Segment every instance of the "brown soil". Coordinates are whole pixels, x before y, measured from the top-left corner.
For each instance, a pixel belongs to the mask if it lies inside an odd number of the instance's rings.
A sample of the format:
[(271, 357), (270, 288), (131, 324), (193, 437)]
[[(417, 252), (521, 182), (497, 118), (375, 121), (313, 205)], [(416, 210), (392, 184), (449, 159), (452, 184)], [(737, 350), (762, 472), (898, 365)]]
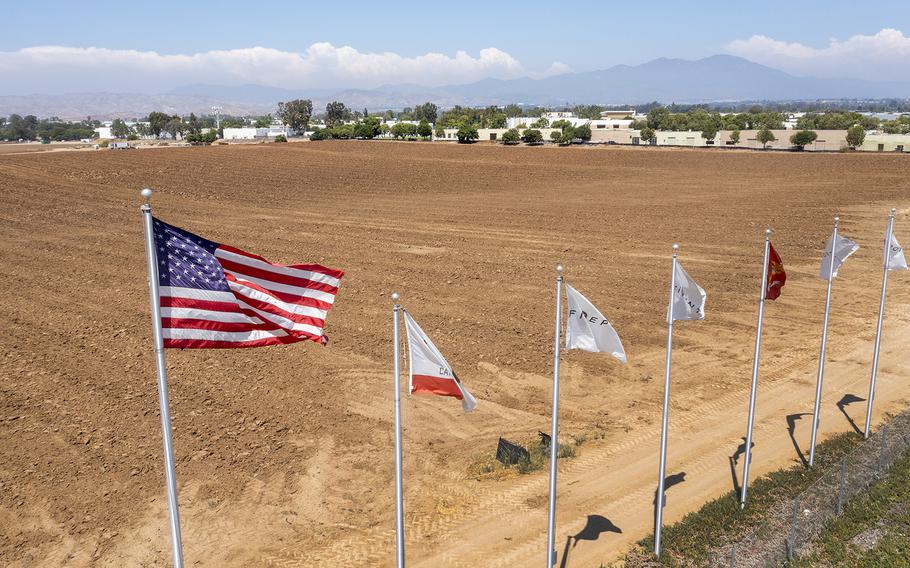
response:
[[(668, 491), (668, 522), (732, 486), (728, 460), (744, 432), (763, 229), (770, 224), (790, 277), (781, 299), (768, 305), (754, 475), (794, 461), (784, 415), (811, 410), (825, 288), (816, 267), (835, 212), (842, 213), (844, 233), (863, 245), (835, 282), (822, 434), (850, 428), (834, 404), (848, 392), (864, 397), (880, 282), (881, 236), (887, 208), (898, 205), (897, 234), (910, 241), (908, 162), (904, 156), (735, 153), (614, 148), (591, 150), (363, 142), (187, 148), (166, 152), (66, 152), (0, 157), (0, 295), (4, 316), (0, 339), (0, 564), (15, 566), (158, 566), (170, 557), (138, 189), (153, 186), (155, 214), (173, 224), (280, 262), (320, 262), (347, 272), (326, 329), (333, 342), (235, 351), (167, 352), (186, 560), (191, 566), (389, 566), (394, 564), (390, 290), (401, 291), (403, 303), (437, 343), (481, 404), (467, 417), (451, 399), (416, 397), (403, 400), (408, 561), (415, 566), (523, 566), (544, 562), (546, 474), (478, 480), (470, 466), (493, 451), (499, 435), (524, 442), (549, 425), (554, 264), (565, 262), (567, 279), (612, 318), (631, 358), (626, 367), (605, 355), (571, 352), (563, 357), (561, 433), (589, 435), (577, 456), (561, 465), (557, 537), (561, 548), (591, 514), (604, 515), (623, 530), (572, 546), (566, 566), (597, 566), (649, 531), (656, 475), (670, 242), (681, 242), (681, 263), (708, 292), (707, 320), (679, 325), (675, 340), (669, 473), (687, 471), (686, 482)], [(905, 273), (892, 278), (877, 412), (904, 406), (910, 294)], [(846, 409), (860, 425), (865, 413), (859, 402)], [(796, 434), (805, 448), (809, 419), (803, 419)]]

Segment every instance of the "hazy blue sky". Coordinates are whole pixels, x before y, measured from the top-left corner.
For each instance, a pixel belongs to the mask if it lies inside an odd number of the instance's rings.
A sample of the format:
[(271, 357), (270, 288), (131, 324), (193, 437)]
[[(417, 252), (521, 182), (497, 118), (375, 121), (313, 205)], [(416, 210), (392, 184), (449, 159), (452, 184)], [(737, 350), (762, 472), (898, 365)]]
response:
[(293, 86), (374, 86), (388, 82), (439, 84), (469, 81), (484, 77), (540, 76), (561, 72), (599, 69), (622, 63), (636, 64), (658, 57), (697, 58), (719, 53), (732, 53), (797, 74), (873, 78), (910, 69), (910, 0), (737, 2), (733, 0), (686, 2), (498, 2), (494, 0), (450, 2), (359, 2), (223, 1), (88, 2), (32, 0), (6, 3), (0, 43), (0, 94), (113, 88), (165, 90), (192, 80), (227, 84), (254, 83)]

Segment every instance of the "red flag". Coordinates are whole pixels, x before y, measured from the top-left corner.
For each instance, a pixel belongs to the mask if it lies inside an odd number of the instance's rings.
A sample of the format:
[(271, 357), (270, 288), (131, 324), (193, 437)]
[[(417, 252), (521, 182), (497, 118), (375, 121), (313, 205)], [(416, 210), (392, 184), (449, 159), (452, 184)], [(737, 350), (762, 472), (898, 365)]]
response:
[(768, 274), (766, 292), (765, 298), (769, 300), (773, 300), (779, 297), (787, 277), (785, 270), (780, 257), (771, 244), (769, 242)]

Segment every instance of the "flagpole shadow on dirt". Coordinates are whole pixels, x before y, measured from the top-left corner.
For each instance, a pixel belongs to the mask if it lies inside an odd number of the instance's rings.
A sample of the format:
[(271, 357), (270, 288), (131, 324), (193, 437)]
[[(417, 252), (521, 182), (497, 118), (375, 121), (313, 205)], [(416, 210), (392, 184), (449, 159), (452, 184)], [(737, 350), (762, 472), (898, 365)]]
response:
[(856, 402), (865, 402), (867, 399), (851, 394), (845, 394), (836, 404), (836, 405), (841, 413), (843, 414), (854, 431), (863, 436), (863, 431), (846, 411), (846, 407)]
[[(746, 451), (746, 443), (747, 439), (746, 437), (742, 437), (743, 442), (739, 445), (733, 454), (729, 458), (734, 492), (740, 495), (741, 489), (741, 485), (739, 479), (738, 480), (737, 467), (740, 456), (744, 456)], [(750, 442), (750, 452), (755, 446), (754, 442)]]
[(560, 564), (560, 568), (568, 568), (568, 562), (570, 551), (574, 549), (580, 541), (597, 541), (603, 533), (608, 532), (622, 534), (622, 529), (605, 517), (598, 515), (588, 515), (586, 525), (577, 534), (567, 536), (563, 554)]
[(801, 419), (805, 416), (811, 416), (813, 413), (795, 413), (786, 416), (787, 428), (789, 436), (799, 459), (804, 467), (808, 467), (808, 462), (795, 437), (796, 421)]

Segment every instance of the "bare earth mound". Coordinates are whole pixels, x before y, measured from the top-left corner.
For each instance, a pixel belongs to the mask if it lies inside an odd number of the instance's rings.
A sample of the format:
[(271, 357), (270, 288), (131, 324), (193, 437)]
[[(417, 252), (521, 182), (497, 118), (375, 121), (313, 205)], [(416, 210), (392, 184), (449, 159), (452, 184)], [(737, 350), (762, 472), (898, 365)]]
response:
[[(768, 306), (753, 472), (757, 475), (796, 459), (784, 416), (811, 411), (825, 284), (816, 277), (820, 252), (836, 212), (843, 214), (843, 232), (862, 245), (835, 282), (822, 434), (850, 428), (835, 404), (848, 392), (865, 398), (880, 279), (881, 242), (887, 208), (898, 206), (897, 235), (910, 242), (908, 162), (905, 156), (742, 153), (621, 149), (512, 148), (373, 142), (324, 143), (0, 156), (0, 300), (4, 314), (0, 344), (0, 564), (15, 566), (159, 566), (170, 561), (138, 189), (153, 186), (155, 213), (170, 223), (281, 262), (320, 262), (347, 272), (326, 329), (332, 340), (327, 349), (314, 344), (235, 351), (168, 351), (172, 409), (186, 557), (193, 566), (391, 566), (394, 546), (390, 291), (395, 289), (480, 401), (479, 411), (465, 417), (453, 400), (421, 397), (404, 400), (408, 556), (412, 566), (523, 566), (544, 561), (546, 474), (480, 480), (470, 467), (503, 436), (523, 442), (549, 425), (554, 264), (565, 262), (567, 279), (612, 318), (631, 358), (628, 367), (604, 356), (574, 352), (564, 356), (562, 434), (586, 434), (589, 440), (561, 467), (557, 537), (571, 567), (597, 566), (649, 531), (656, 476), (670, 243), (680, 241), (682, 263), (708, 293), (707, 321), (677, 326), (668, 473), (686, 472), (685, 482), (668, 490), (668, 522), (732, 487), (728, 457), (744, 435), (763, 229), (770, 224), (790, 278), (780, 299)], [(876, 412), (905, 405), (910, 292), (906, 274), (892, 280)], [(588, 515), (602, 515), (622, 530), (572, 542)], [(809, 418), (797, 422), (797, 442), (806, 448)], [(861, 402), (845, 408), (857, 423), (864, 419)]]

